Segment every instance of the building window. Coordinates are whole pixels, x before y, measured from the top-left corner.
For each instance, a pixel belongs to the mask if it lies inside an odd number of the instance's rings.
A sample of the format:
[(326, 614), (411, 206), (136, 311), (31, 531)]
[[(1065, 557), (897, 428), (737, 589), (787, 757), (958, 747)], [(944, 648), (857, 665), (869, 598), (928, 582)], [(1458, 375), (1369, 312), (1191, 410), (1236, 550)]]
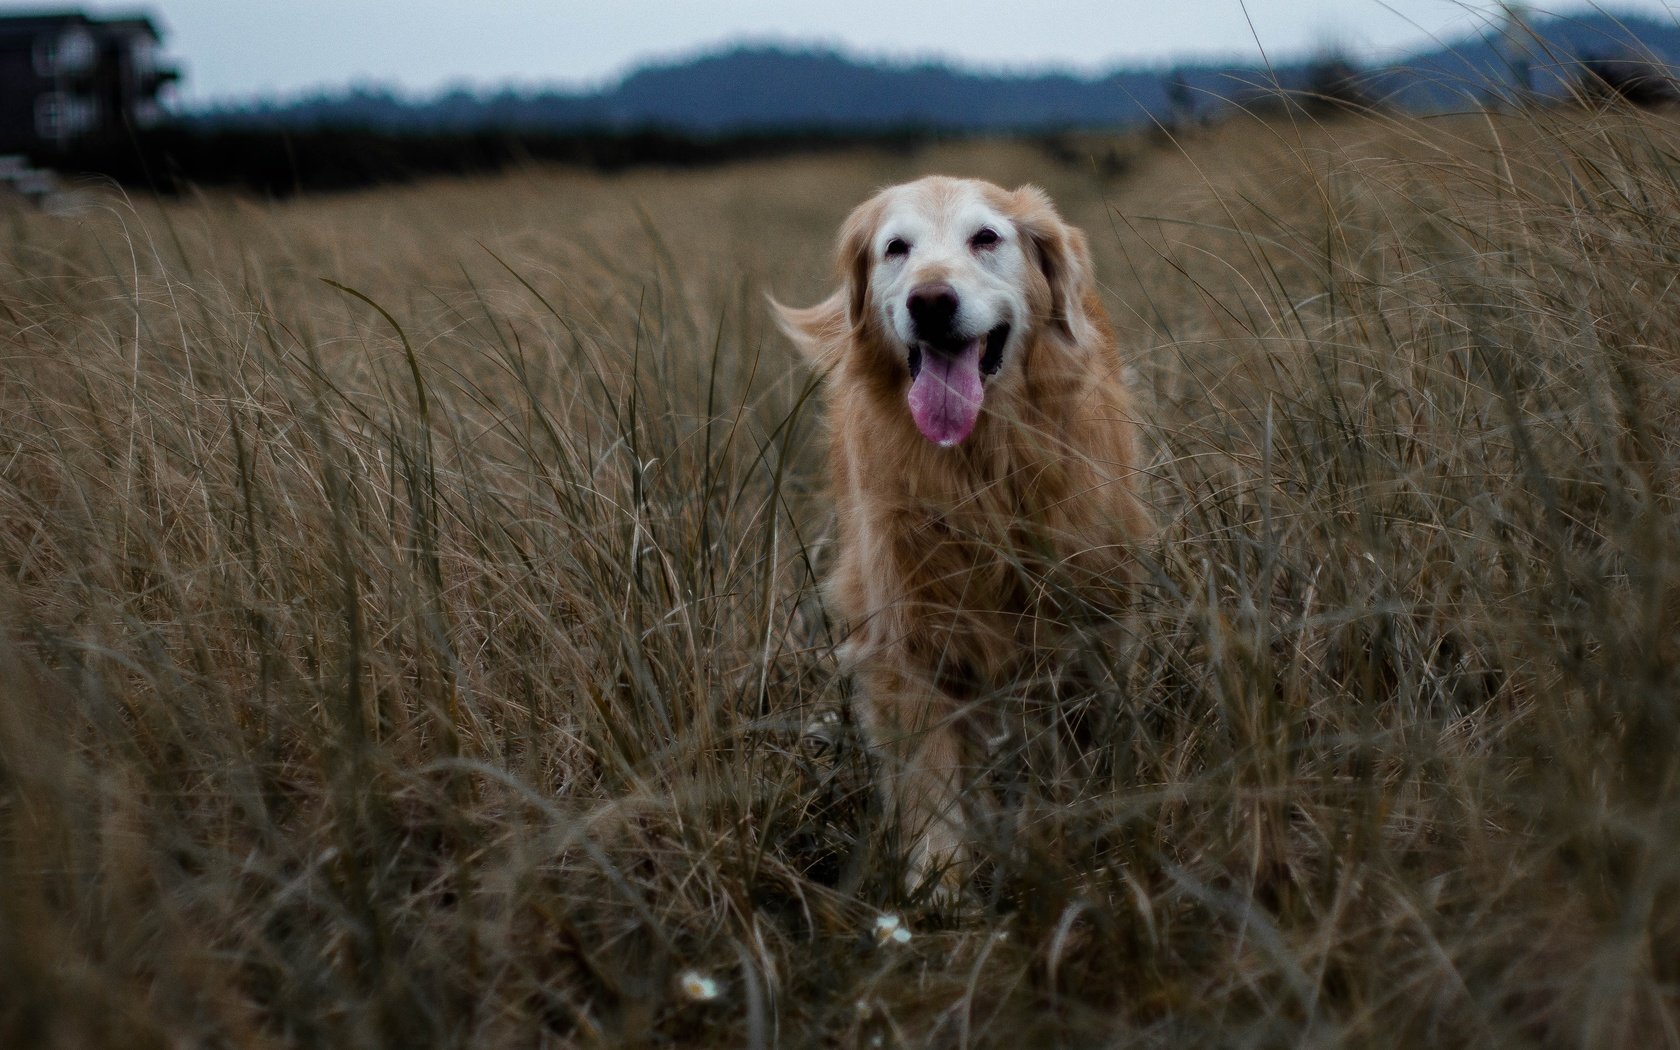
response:
[(135, 34), (127, 38), (131, 66), (137, 73), (149, 73), (154, 71), (160, 66), (158, 45), (155, 41), (141, 34)]
[(36, 99), (35, 120), (37, 133), (42, 139), (62, 141), (82, 135), (93, 129), (97, 119), (97, 107), (93, 100), (58, 92), (48, 92)]
[(36, 73), (41, 77), (76, 76), (90, 71), (95, 65), (97, 53), (95, 40), (88, 31), (80, 27), (73, 27), (56, 36), (39, 39), (34, 46), (33, 56)]

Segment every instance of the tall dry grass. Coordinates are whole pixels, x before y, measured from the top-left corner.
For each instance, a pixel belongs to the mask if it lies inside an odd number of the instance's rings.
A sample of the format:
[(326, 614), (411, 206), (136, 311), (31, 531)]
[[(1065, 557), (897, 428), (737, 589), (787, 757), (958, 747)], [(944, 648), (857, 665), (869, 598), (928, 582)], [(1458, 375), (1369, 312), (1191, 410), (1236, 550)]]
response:
[[(1167, 148), (1128, 142), (1129, 173), (1111, 182), (1004, 143), (607, 181), (552, 172), (280, 205), (216, 198), (165, 206), (114, 198), (75, 221), (8, 213), (0, 259), (0, 881), (0, 1044), (10, 1046), (1137, 1045), (1680, 1045), (1680, 806), (1676, 806), (1676, 509), (1680, 136), (1665, 115), (1540, 113), (1441, 120), (1236, 123)], [(903, 899), (829, 653), (836, 635), (813, 584), (828, 557), (813, 384), (769, 332), (760, 293), (807, 301), (825, 286), (832, 229), (871, 186), (931, 169), (1042, 183), (1089, 233), (1146, 404), (1151, 502), (1162, 522), (1133, 611), (1092, 635), (1078, 690), (1053, 706), (1005, 693), (1019, 731), (998, 762), (991, 875), (954, 912)], [(908, 943), (877, 935), (889, 914), (912, 932)]]

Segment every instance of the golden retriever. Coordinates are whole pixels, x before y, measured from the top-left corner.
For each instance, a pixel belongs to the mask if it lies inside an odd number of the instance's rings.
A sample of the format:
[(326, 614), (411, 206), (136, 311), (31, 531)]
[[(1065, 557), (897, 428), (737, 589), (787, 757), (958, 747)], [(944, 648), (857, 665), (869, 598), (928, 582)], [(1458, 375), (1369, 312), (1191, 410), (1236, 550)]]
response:
[(945, 897), (961, 887), (970, 863), (964, 804), (983, 739), (996, 729), (1002, 692), (1023, 679), (1056, 644), (1068, 587), (1095, 597), (1123, 596), (1132, 575), (1129, 544), (1148, 533), (1151, 522), (1138, 494), (1135, 427), (1113, 336), (1094, 287), (1087, 241), (1033, 185), (1010, 191), (979, 180), (929, 177), (884, 190), (851, 213), (839, 235), (840, 290), (819, 305), (799, 310), (774, 304), (782, 327), (811, 362), (826, 374), (830, 477), (838, 522), (838, 552), (827, 586), (831, 601), (852, 628), (840, 655), (859, 685), (859, 719), (881, 769), (886, 798), (908, 840), (908, 886), (930, 879)]

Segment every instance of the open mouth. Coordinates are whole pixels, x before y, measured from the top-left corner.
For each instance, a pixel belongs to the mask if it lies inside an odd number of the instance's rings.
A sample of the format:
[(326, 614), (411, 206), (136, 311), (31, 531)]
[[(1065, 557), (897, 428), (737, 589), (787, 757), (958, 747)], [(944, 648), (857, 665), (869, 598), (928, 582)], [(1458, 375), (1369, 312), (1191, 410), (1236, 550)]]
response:
[[(984, 351), (979, 361), (981, 373), (986, 376), (994, 376), (1001, 367), (1004, 349), (1012, 327), (1007, 323), (1002, 323), (986, 334)], [(979, 339), (966, 342), (956, 341), (933, 342), (919, 341), (911, 343), (908, 353), (908, 367), (913, 380), (917, 378), (921, 370), (925, 347), (934, 353), (949, 356), (956, 356)]]
[(964, 341), (916, 341), (908, 349), (908, 364), (912, 379), (907, 399), (914, 422), (924, 437), (942, 447), (952, 447), (966, 438), (975, 426), (984, 397), (984, 377), (994, 375), (999, 370), (1010, 331), (1009, 324), (1001, 324), (984, 335)]

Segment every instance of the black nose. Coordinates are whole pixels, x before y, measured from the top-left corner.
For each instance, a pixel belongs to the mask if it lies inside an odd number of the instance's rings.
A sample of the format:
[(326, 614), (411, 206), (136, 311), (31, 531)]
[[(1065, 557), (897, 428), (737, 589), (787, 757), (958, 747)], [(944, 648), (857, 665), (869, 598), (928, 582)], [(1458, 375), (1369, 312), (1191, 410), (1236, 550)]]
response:
[(950, 285), (942, 283), (929, 283), (915, 288), (910, 292), (907, 302), (907, 308), (917, 335), (924, 340), (934, 340), (946, 337), (950, 334), (959, 305), (957, 294)]

